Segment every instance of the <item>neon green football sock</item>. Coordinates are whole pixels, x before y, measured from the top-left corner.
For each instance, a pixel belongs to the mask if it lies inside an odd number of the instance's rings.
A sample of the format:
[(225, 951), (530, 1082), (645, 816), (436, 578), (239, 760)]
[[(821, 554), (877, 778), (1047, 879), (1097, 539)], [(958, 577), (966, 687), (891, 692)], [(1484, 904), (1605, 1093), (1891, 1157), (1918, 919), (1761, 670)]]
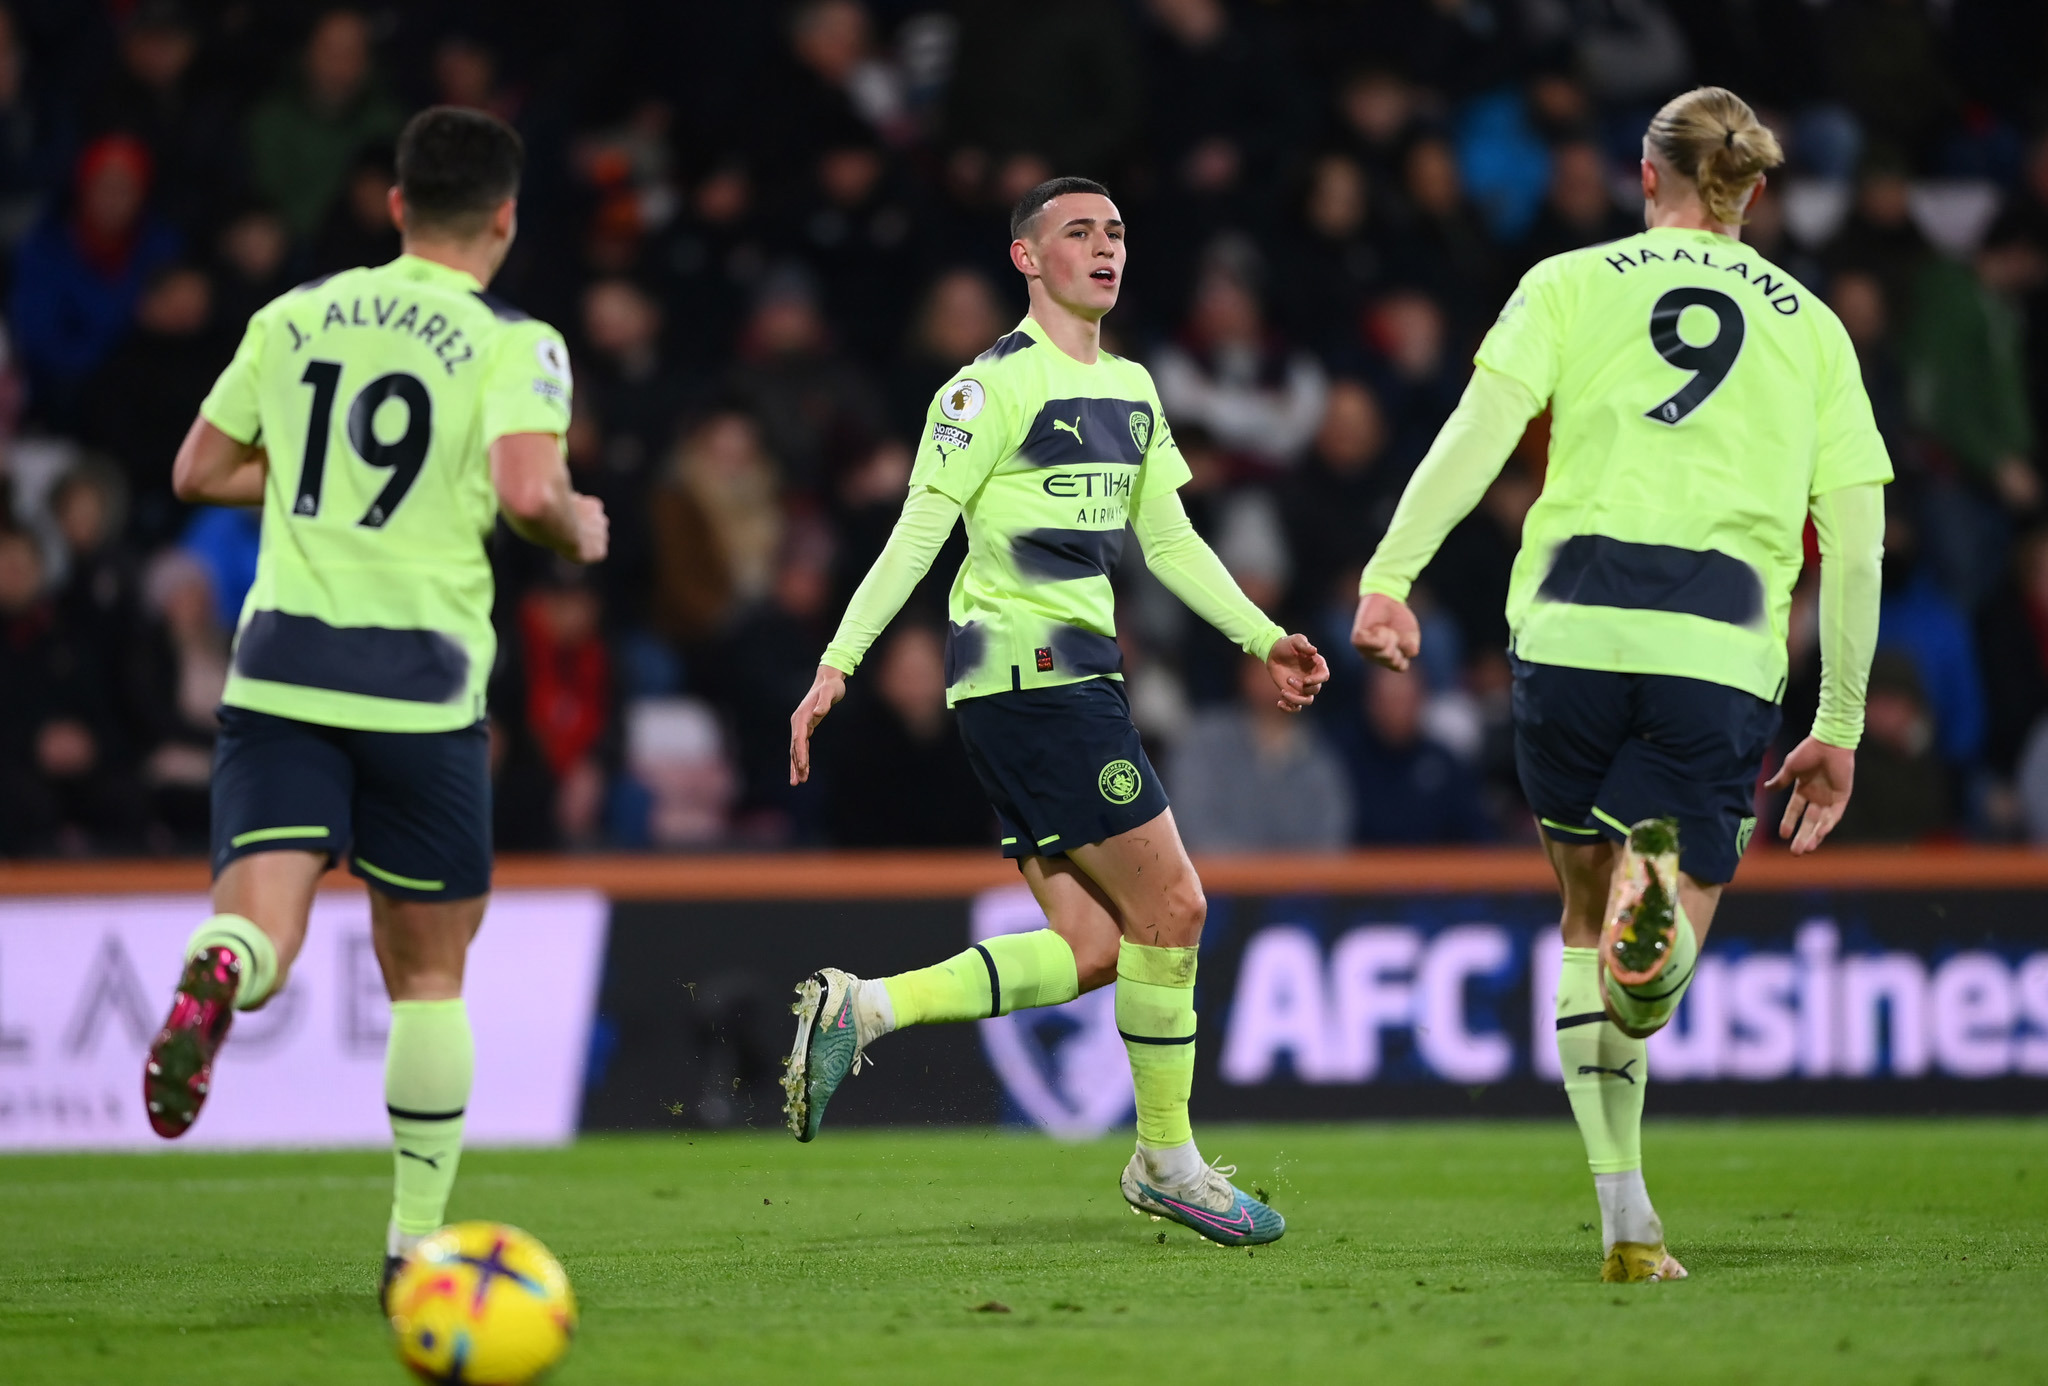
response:
[(1076, 959), (1069, 944), (1050, 928), (990, 938), (939, 964), (883, 979), (896, 1027), (983, 1019), (1024, 1009), (1062, 1004), (1079, 995)]
[(394, 1001), (386, 1055), (385, 1092), (394, 1142), (395, 1183), (392, 1222), (403, 1236), (422, 1236), (441, 1226), (458, 1167), (474, 1068), (474, 1042), (464, 1000)]
[(1673, 900), (1676, 925), (1671, 957), (1657, 977), (1639, 987), (1627, 987), (1608, 979), (1608, 993), (1617, 1016), (1633, 1030), (1646, 1033), (1662, 1028), (1675, 1012), (1694, 975), (1699, 952), (1697, 936), (1680, 902)]
[(1155, 1149), (1180, 1146), (1193, 1140), (1188, 1110), (1194, 1072), (1196, 1019), (1193, 997), (1198, 949), (1139, 945), (1125, 938), (1119, 945), (1115, 1006), (1116, 1025), (1125, 1043), (1133, 1074), (1139, 1145)]
[(1608, 1019), (1601, 1003), (1598, 949), (1565, 947), (1556, 995), (1556, 1043), (1566, 1091), (1586, 1148), (1590, 1168), (1597, 1175), (1637, 1169), (1641, 1166), (1641, 1123), (1648, 1079), (1646, 1042), (1626, 1036)]
[(263, 1003), (272, 994), (279, 972), (279, 958), (273, 941), (252, 920), (240, 915), (222, 913), (213, 916), (200, 925), (188, 942), (184, 956), (189, 961), (208, 948), (223, 947), (233, 952), (242, 968), (233, 1004), (237, 1010), (249, 1010)]

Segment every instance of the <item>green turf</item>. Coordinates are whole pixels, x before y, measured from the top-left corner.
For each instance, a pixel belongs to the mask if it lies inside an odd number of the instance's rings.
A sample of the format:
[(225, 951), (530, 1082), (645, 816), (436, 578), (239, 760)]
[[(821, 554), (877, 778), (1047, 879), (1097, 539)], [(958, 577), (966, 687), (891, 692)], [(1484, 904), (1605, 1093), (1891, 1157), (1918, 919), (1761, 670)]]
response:
[[(1692, 1280), (1663, 1286), (1600, 1286), (1595, 1202), (1568, 1122), (1210, 1129), (1204, 1149), (1236, 1161), (1291, 1219), (1287, 1239), (1254, 1255), (1212, 1248), (1186, 1232), (1130, 1215), (1115, 1192), (1128, 1144), (1063, 1145), (1015, 1133), (830, 1134), (811, 1146), (762, 1135), (598, 1139), (552, 1152), (471, 1152), (451, 1215), (508, 1219), (538, 1233), (560, 1253), (583, 1300), (583, 1330), (559, 1386), (644, 1382), (1233, 1382), (1896, 1382), (2048, 1381), (2048, 1122), (1995, 1121), (1652, 1123), (1650, 1184)], [(354, 1154), (14, 1157), (0, 1166), (0, 1379), (10, 1383), (397, 1382), (371, 1296), (386, 1199), (386, 1157)]]

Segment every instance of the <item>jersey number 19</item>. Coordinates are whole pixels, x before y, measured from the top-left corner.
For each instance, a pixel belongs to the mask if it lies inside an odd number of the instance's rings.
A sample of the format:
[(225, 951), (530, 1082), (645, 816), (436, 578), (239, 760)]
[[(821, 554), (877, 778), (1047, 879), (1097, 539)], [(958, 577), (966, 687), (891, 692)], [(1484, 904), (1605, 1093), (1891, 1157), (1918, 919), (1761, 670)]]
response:
[[(425, 384), (412, 374), (392, 371), (372, 381), (356, 395), (347, 412), (347, 435), (355, 453), (370, 467), (392, 470), (392, 476), (357, 523), (366, 528), (380, 528), (388, 521), (418, 477), (430, 447), (432, 432), (432, 402)], [(301, 381), (313, 388), (314, 395), (293, 515), (307, 518), (318, 516), (333, 412), (343, 369), (339, 362), (310, 360)], [(373, 423), (379, 407), (395, 396), (407, 405), (407, 425), (402, 436), (388, 444), (377, 439)]]
[[(1646, 417), (1674, 426), (1696, 410), (1725, 380), (1741, 351), (1747, 326), (1739, 305), (1727, 294), (1707, 288), (1682, 287), (1669, 290), (1655, 303), (1649, 324), (1652, 347), (1672, 366), (1695, 373), (1675, 394), (1646, 412)], [(1690, 345), (1680, 336), (1679, 323), (1686, 307), (1705, 307), (1718, 317), (1718, 331), (1712, 342), (1699, 346)]]

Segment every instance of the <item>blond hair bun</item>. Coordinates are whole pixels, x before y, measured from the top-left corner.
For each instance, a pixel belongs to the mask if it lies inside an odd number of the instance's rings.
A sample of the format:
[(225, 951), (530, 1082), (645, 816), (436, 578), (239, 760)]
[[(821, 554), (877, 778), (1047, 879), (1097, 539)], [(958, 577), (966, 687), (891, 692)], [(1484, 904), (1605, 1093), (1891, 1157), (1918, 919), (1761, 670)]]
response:
[(1776, 137), (1745, 101), (1723, 87), (1699, 87), (1671, 100), (1651, 119), (1646, 139), (1671, 169), (1693, 182), (1709, 214), (1719, 223), (1736, 226), (1744, 221), (1744, 210), (1756, 182), (1768, 170), (1784, 163), (1783, 151)]

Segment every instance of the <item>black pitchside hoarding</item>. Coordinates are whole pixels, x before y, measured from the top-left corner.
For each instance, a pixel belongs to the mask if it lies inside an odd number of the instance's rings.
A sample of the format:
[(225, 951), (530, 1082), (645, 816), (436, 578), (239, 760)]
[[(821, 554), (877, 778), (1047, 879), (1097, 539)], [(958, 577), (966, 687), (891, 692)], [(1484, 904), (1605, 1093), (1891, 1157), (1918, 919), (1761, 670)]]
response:
[[(1650, 1044), (1654, 1112), (1817, 1112), (2041, 1111), (2048, 1099), (2048, 894), (1959, 890), (1735, 892), (1727, 896), (1680, 1016)], [(1534, 893), (1212, 896), (1196, 997), (1202, 1026), (1195, 1103), (1198, 1120), (1367, 1118), (1384, 1116), (1563, 1112), (1549, 1020), (1557, 954), (1554, 898)], [(779, 1063), (792, 1034), (791, 987), (808, 970), (831, 963), (871, 976), (935, 961), (986, 935), (1043, 926), (1027, 892), (1012, 886), (965, 900), (620, 904), (615, 908), (584, 1109), (585, 1128), (776, 1125)], [(901, 1033), (875, 1046), (877, 1066), (848, 1083), (831, 1108), (835, 1124), (1032, 1122), (1074, 1136), (1118, 1128), (1129, 1119), (1129, 1074), (1106, 991), (1053, 1010)]]

